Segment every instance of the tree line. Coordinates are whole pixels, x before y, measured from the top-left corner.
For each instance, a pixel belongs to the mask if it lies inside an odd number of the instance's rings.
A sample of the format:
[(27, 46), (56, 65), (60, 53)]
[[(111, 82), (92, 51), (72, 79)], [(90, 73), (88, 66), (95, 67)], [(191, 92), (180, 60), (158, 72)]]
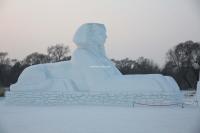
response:
[[(177, 82), (181, 89), (196, 89), (196, 84), (199, 79), (200, 61), (200, 42), (187, 41), (186, 42), (182, 42), (167, 51), (166, 56), (166, 60), (165, 64), (163, 68), (161, 68), (151, 59), (143, 57), (139, 57), (138, 59), (134, 60), (127, 58), (119, 60), (111, 59), (119, 70), (120, 70), (122, 74), (161, 74), (173, 77)], [(56, 45), (48, 47), (46, 54), (36, 52), (32, 53), (27, 56), (22, 60), (12, 59), (8, 58), (8, 52), (0, 52), (0, 86), (9, 86), (12, 84), (16, 83), (19, 76), (24, 69), (29, 66), (37, 64), (50, 63), (62, 61), (66, 61), (71, 59), (71, 56), (69, 56), (69, 51), (70, 53), (69, 47), (62, 44), (56, 44)]]
[(62, 44), (56, 44), (55, 46), (51, 46), (47, 48), (47, 54), (46, 54), (35, 52), (28, 55), (22, 60), (12, 59), (8, 58), (8, 53), (6, 52), (0, 52), (0, 86), (8, 87), (9, 86), (12, 84), (16, 83), (19, 76), (24, 69), (29, 66), (38, 64), (51, 63), (62, 61), (70, 60), (70, 58), (72, 57), (68, 56), (69, 52), (69, 47)]

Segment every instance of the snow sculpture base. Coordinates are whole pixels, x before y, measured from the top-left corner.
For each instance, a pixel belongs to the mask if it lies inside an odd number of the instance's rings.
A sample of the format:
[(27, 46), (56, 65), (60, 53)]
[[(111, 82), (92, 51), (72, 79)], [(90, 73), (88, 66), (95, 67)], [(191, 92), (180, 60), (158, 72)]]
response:
[(199, 106), (200, 106), (200, 81), (198, 81), (197, 85), (196, 96), (196, 100)]
[(17, 105), (30, 106), (28, 105), (35, 106), (42, 106), (73, 105), (97, 105), (122, 106), (126, 106), (130, 107), (135, 105), (156, 106), (170, 106), (182, 104), (182, 101), (180, 101), (179, 95), (173, 94), (160, 94), (156, 93), (146, 94), (135, 94), (130, 92), (125, 93), (101, 92), (80, 92), (74, 93), (53, 91), (49, 92), (36, 92), (38, 91), (32, 92), (26, 91), (20, 92), (21, 91), (14, 93), (7, 93), (6, 97), (13, 97), (9, 99), (7, 99), (7, 105)]

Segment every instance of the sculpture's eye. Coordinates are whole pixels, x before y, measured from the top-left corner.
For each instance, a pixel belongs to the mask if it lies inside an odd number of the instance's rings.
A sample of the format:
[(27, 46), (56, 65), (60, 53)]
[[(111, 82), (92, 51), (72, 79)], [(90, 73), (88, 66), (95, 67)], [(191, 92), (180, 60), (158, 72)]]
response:
[(107, 38), (107, 36), (105, 30), (101, 29), (100, 29), (96, 31), (95, 35), (98, 37), (105, 38), (103, 39)]

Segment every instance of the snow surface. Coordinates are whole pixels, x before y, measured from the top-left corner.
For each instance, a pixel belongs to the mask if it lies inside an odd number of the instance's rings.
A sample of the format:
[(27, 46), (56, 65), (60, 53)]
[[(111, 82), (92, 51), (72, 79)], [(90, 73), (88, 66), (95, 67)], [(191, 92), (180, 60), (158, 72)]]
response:
[(197, 101), (200, 106), (200, 81), (198, 81), (197, 85), (196, 98)]
[(0, 103), (0, 133), (200, 133), (200, 127), (199, 125), (200, 121), (200, 109), (195, 107), (187, 107), (183, 108), (175, 106), (176, 107), (153, 107), (137, 106), (133, 108), (121, 107), (115, 107), (93, 106), (60, 106), (50, 107), (46, 106), (40, 107), (6, 106)]
[[(81, 26), (75, 34), (74, 38), (77, 48), (72, 56), (72, 60), (56, 63), (41, 64), (32, 66), (25, 69), (20, 76), (17, 83), (11, 86), (11, 91), (6, 93), (6, 98), (0, 101), (0, 133), (200, 133), (200, 109), (195, 105), (185, 105), (183, 109), (179, 104), (183, 104), (183, 98), (178, 86), (174, 79), (170, 77), (157, 74), (137, 75), (122, 75), (110, 60), (106, 57), (104, 45), (106, 38), (106, 30), (103, 24), (89, 23)], [(172, 106), (162, 106), (164, 105), (174, 105)]]

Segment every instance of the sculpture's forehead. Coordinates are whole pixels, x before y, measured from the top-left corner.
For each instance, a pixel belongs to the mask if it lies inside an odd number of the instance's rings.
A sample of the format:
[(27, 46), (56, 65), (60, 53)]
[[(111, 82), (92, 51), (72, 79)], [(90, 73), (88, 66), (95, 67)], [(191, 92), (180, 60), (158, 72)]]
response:
[[(76, 32), (73, 39), (74, 43), (79, 46), (84, 46), (86, 47), (87, 45), (92, 43), (95, 44), (97, 43), (104, 44), (104, 40), (101, 38), (105, 37), (106, 33), (106, 30), (104, 24), (94, 23), (88, 23), (81, 25)], [(100, 37), (101, 36), (103, 37)]]
[(85, 23), (87, 24), (83, 24), (79, 29), (80, 32), (89, 32), (102, 31), (106, 31), (104, 24), (96, 23)]

